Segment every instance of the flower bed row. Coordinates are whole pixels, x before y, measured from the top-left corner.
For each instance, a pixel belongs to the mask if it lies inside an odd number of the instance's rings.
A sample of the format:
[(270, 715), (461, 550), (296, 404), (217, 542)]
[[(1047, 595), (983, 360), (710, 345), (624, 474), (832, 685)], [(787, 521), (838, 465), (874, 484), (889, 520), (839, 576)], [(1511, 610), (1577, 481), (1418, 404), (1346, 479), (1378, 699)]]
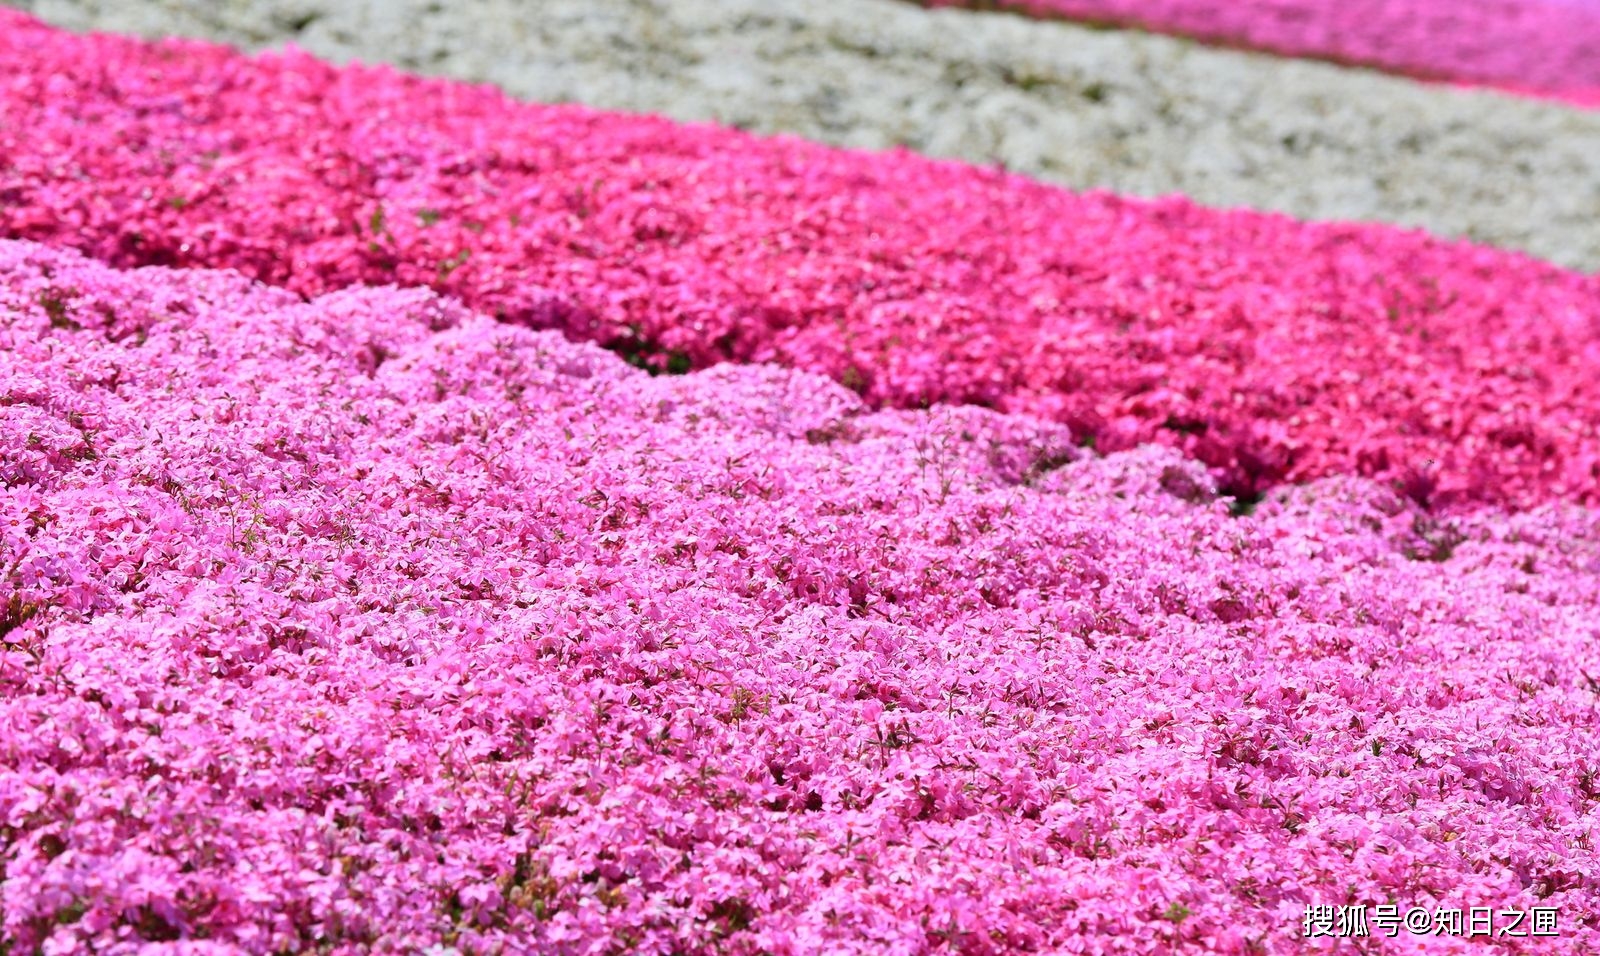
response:
[(905, 146), (919, 153), (1005, 167), (1052, 183), (1144, 196), (1183, 194), (1202, 204), (1270, 210), (1304, 219), (1390, 222), (1516, 250), (1586, 272), (1600, 269), (1600, 191), (1600, 112), (1456, 89), (1316, 62), (1250, 55), (1139, 31), (1090, 29), (1067, 20), (1035, 21), (950, 7), (932, 13), (898, 0), (655, 0), (644, 17), (634, 0), (542, 0), (537, 6), (496, 0), (387, 0), (380, 4), (324, 0), (254, 0), (244, 5), (174, 4), (168, 0), (47, 0), (32, 8), (59, 26), (156, 36), (191, 36), (254, 48), (292, 43), (333, 62), (362, 61), (498, 85), (516, 98), (666, 115), (854, 147)]
[(1600, 41), (1600, 9), (1593, 4), (1548, 0), (1253, 0), (1241, 3), (1210, 0), (918, 0), (928, 5), (1010, 9), (1034, 15), (1141, 27), (1292, 56), (1310, 56), (1430, 78), (1479, 83), (1562, 97), (1586, 105), (1600, 105), (1600, 61), (1593, 53)]
[(826, 374), (880, 404), (973, 403), (1049, 417), (1110, 451), (1154, 440), (1177, 446), (1213, 467), (1226, 493), (1248, 498), (1278, 483), (1354, 472), (1397, 482), (1415, 499), (1438, 505), (1483, 500), (1528, 504), (1560, 497), (1594, 500), (1600, 480), (1600, 282), (1518, 256), (1379, 227), (1306, 225), (1273, 216), (1071, 193), (1000, 173), (897, 154), (864, 154), (653, 119), (514, 103), (492, 89), (408, 77), (383, 69), (336, 69), (301, 55), (249, 59), (215, 46), (67, 35), (13, 13), (1, 14), (0, 233), (77, 247), (113, 263), (227, 266), (309, 296), (364, 282), (430, 286), (500, 318), (593, 340), (660, 369), (681, 370), (726, 360), (775, 362)]
[[(1378, 485), (1346, 477), (1274, 494), (1250, 518), (1233, 518), (1202, 468), (1155, 446), (1105, 457), (1079, 452), (1062, 426), (970, 407), (870, 412), (848, 391), (816, 375), (754, 365), (653, 378), (593, 346), (489, 320), (424, 291), (350, 290), (308, 302), (228, 273), (152, 269), (128, 273), (30, 243), (0, 242), (0, 864), (4, 940), (15, 951), (133, 952), (142, 941), (193, 939), (196, 952), (400, 952), (446, 943), (464, 952), (1154, 952), (1299, 953), (1305, 905), (1359, 902), (1559, 909), (1559, 936), (1527, 943), (1573, 955), (1600, 946), (1600, 861), (1591, 838), (1600, 804), (1600, 743), (1592, 719), (1600, 670), (1600, 516), (1571, 506), (1439, 521)], [(1479, 953), (1484, 944), (1443, 936), (1425, 951)]]

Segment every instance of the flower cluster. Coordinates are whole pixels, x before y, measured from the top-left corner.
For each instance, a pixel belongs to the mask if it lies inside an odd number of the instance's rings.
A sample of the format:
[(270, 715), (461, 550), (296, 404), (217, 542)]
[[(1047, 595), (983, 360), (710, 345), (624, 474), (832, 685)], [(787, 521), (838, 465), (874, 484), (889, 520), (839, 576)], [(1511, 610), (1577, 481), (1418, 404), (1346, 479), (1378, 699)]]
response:
[(1593, 53), (1600, 40), (1600, 7), (1585, 0), (1253, 0), (1226, 2), (1215, 0), (917, 0), (928, 6), (1001, 7), (1033, 15), (1140, 27), (1286, 55), (1315, 57), (1427, 78), (1485, 85), (1561, 99), (1583, 105), (1600, 106), (1600, 61)]
[(1274, 486), (1348, 473), (1377, 478), (1430, 507), (1596, 500), (1600, 479), (1600, 281), (1509, 254), (1377, 226), (1301, 224), (1278, 216), (1068, 192), (997, 172), (891, 153), (857, 153), (644, 117), (515, 103), (495, 90), (365, 68), (338, 69), (298, 54), (251, 59), (211, 45), (64, 34), (13, 11), (1, 14), (0, 234), (75, 247), (113, 264), (227, 267), (308, 296), (371, 283), (431, 287), (493, 317), (596, 342), (653, 369), (682, 371), (728, 361), (773, 363), (827, 375), (881, 408), (963, 402), (1050, 419), (1106, 452), (1161, 442), (1205, 463), (1224, 492), (1246, 500)]
[[(1600, 739), (1593, 721), (1600, 661), (1600, 513), (1571, 504), (1434, 517), (1378, 483), (1344, 476), (1272, 493), (1250, 515), (1233, 515), (1204, 467), (1157, 445), (1103, 456), (1080, 449), (1059, 422), (967, 406), (878, 411), (824, 376), (769, 366), (722, 366), (683, 376), (650, 376), (592, 344), (494, 321), (426, 290), (348, 289), (309, 301), (229, 272), (113, 269), (65, 251), (5, 240), (0, 265), (0, 931), (12, 951), (133, 953), (148, 941), (191, 940), (194, 952), (543, 952), (556, 953), (1299, 952), (1306, 906), (1358, 902), (1560, 910), (1560, 934), (1540, 951), (1579, 954), (1600, 949)], [(1483, 952), (1481, 940), (1413, 940), (1433, 953)]]

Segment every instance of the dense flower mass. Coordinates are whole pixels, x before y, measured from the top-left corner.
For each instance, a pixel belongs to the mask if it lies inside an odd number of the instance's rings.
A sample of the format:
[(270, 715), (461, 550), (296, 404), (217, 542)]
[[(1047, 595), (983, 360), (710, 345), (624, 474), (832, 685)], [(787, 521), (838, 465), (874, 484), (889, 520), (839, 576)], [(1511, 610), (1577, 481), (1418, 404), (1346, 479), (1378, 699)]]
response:
[(929, 6), (999, 7), (1036, 15), (1141, 27), (1294, 56), (1311, 56), (1431, 78), (1491, 85), (1563, 98), (1580, 104), (1600, 107), (1600, 60), (1594, 53), (1600, 42), (1600, 6), (1586, 0), (918, 0)]
[(1305, 952), (1300, 923), (1307, 903), (1558, 909), (1560, 936), (1537, 940), (1402, 937), (1396, 952), (1594, 952), (1600, 945), (1600, 728), (1600, 513), (1571, 504), (1435, 518), (1377, 483), (1340, 477), (1270, 494), (1251, 515), (1233, 516), (1203, 467), (1157, 446), (1103, 456), (1079, 449), (1059, 423), (971, 407), (874, 412), (840, 385), (802, 370), (726, 365), (684, 376), (652, 377), (592, 345), (497, 322), (424, 290), (350, 289), (310, 301), (225, 272), (148, 269), (127, 273), (28, 242), (0, 242), (0, 897), (11, 951), (135, 952), (141, 941), (187, 939), (220, 952), (504, 951), (566, 953)]
[(1521, 251), (1583, 271), (1600, 270), (1600, 112), (1415, 82), (1405, 77), (1199, 46), (1184, 39), (1131, 30), (1098, 30), (1064, 19), (1040, 21), (949, 7), (934, 14), (900, 0), (649, 0), (451, 0), (228, 0), (220, 5), (166, 0), (27, 0), (22, 4), (56, 26), (162, 36), (189, 36), (258, 49), (290, 42), (333, 62), (386, 63), (409, 71), (493, 83), (520, 99), (669, 115), (855, 147), (906, 146), (914, 151), (1012, 170), (1073, 188), (1099, 188), (1146, 197), (1181, 193), (1204, 205), (1268, 209), (1303, 219), (1390, 222)]
[(863, 154), (639, 117), (515, 103), (494, 90), (364, 68), (336, 69), (299, 54), (252, 59), (206, 44), (69, 36), (16, 13), (0, 13), (0, 234), (77, 247), (118, 265), (227, 266), (308, 296), (371, 282), (430, 286), (492, 316), (595, 341), (646, 365), (680, 371), (728, 360), (775, 363), (828, 375), (879, 407), (969, 403), (1051, 419), (1108, 452), (1161, 441), (1209, 465), (1223, 492), (1246, 499), (1276, 485), (1346, 473), (1375, 477), (1436, 509), (1493, 501), (1520, 505), (1600, 497), (1600, 281), (1516, 256), (1381, 227), (1300, 224), (1281, 217), (1069, 193), (1001, 173), (895, 154)]

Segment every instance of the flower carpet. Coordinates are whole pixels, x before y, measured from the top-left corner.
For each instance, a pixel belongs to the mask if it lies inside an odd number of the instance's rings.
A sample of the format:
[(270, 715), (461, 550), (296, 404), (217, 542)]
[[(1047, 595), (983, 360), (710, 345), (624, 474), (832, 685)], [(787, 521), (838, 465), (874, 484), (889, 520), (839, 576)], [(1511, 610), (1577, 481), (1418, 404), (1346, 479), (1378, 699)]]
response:
[[(1600, 950), (1600, 511), (1600, 285), (1525, 256), (1404, 231), (1064, 191), (991, 170), (570, 107), (520, 105), (492, 89), (194, 43), (70, 35), (0, 11), (0, 949), (2, 953), (1094, 954), (1099, 953), (1584, 953)], [(1319, 910), (1426, 912), (1429, 931), (1339, 941)], [(1475, 936), (1458, 923), (1483, 907), (1550, 918)]]
[(1578, 270), (1600, 270), (1600, 191), (1600, 111), (1569, 108), (1561, 101), (1415, 79), (1309, 59), (1288, 59), (1139, 30), (1110, 30), (1061, 18), (1033, 18), (948, 6), (933, 10), (893, 0), (519, 0), (4, 0), (64, 29), (203, 39), (257, 51), (296, 47), (333, 63), (380, 63), (420, 74), (491, 83), (517, 99), (652, 114), (855, 148), (905, 147), (918, 153), (1008, 169), (1056, 185), (1145, 197), (1181, 194), (1203, 205), (1271, 210), (1303, 220), (1381, 221), (1522, 252)]
[(336, 69), (304, 56), (246, 58), (218, 46), (70, 36), (14, 15), (0, 52), (13, 67), (0, 108), (18, 121), (0, 133), (0, 235), (71, 245), (113, 264), (227, 267), (310, 296), (362, 282), (429, 286), (506, 321), (557, 329), (630, 354), (640, 363), (678, 372), (727, 360), (773, 362), (823, 373), (880, 404), (972, 403), (1054, 419), (1110, 452), (1157, 440), (1185, 450), (1213, 468), (1226, 493), (1249, 499), (1275, 484), (1350, 472), (1395, 482), (1426, 503), (1594, 500), (1600, 476), (1600, 280), (1523, 257), (1378, 226), (1305, 224), (1277, 216), (1069, 192), (1000, 173), (898, 153), (858, 153), (646, 118), (516, 103), (494, 90), (376, 70)]
[(1101, 458), (1078, 453), (1061, 427), (975, 408), (869, 413), (850, 391), (808, 373), (729, 365), (687, 377), (653, 377), (600, 350), (490, 320), (423, 291), (352, 290), (305, 302), (224, 272), (113, 269), (32, 244), (4, 245), (5, 642), (0, 820), (6, 829), (6, 933), (22, 948), (77, 939), (205, 939), (254, 951), (507, 945), (573, 952), (1149, 951), (1180, 944), (1284, 953), (1306, 899), (1463, 898), (1560, 906), (1572, 945), (1597, 943), (1589, 833), (1600, 789), (1594, 709), (1600, 686), (1600, 526), (1592, 511), (1558, 507), (1441, 521), (1372, 482), (1338, 477), (1274, 495), (1248, 520), (1232, 517), (1202, 468), (1155, 446)]
[(1588, 0), (1255, 0), (1224, 4), (1203, 0), (919, 0), (931, 6), (954, 5), (1003, 8), (1033, 15), (1133, 26), (1292, 56), (1311, 56), (1433, 79), (1487, 85), (1565, 100), (1593, 108), (1600, 105), (1600, 60), (1592, 53), (1600, 39), (1600, 5)]

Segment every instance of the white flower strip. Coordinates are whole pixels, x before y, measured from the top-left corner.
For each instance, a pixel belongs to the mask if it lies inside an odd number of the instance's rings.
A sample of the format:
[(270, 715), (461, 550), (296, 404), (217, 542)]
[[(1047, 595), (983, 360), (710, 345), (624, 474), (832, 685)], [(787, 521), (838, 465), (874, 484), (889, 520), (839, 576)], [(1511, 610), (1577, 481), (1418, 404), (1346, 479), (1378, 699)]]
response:
[(449, 3), (407, 0), (12, 0), (66, 28), (206, 37), (255, 49), (292, 41), (323, 58), (391, 63), (410, 70), (492, 82), (521, 97), (665, 114), (861, 147), (905, 146), (928, 154), (1007, 166), (1045, 180), (1143, 195), (1181, 192), (1207, 204), (1276, 210), (1307, 219), (1386, 221), (1518, 250), (1585, 270), (1600, 266), (1600, 115), (1553, 104), (1431, 86), (1357, 70), (1205, 48), (1182, 40), (950, 10), (929, 12), (891, 0), (462, 0)]

